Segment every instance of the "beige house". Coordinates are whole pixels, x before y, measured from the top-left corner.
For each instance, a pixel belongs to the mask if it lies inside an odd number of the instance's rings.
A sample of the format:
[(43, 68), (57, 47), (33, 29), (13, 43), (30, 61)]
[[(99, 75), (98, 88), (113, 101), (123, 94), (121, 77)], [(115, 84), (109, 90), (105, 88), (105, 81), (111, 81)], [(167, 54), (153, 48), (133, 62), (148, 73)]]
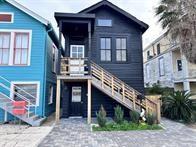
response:
[(152, 84), (157, 83), (164, 87), (174, 87), (175, 90), (187, 90), (196, 93), (196, 64), (192, 64), (186, 60), (185, 56), (182, 54), (177, 43), (177, 41), (172, 41), (172, 40), (167, 34), (163, 34), (143, 50), (144, 66), (144, 78), (145, 86), (152, 86)]

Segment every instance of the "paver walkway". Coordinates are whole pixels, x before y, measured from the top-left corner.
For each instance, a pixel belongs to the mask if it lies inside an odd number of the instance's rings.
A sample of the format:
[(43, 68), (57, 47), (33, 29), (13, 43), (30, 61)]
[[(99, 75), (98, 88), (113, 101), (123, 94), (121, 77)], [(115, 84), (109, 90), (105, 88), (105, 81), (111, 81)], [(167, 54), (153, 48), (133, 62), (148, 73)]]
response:
[(134, 131), (120, 132), (122, 131), (116, 132), (91, 132), (89, 127), (84, 119), (61, 119), (60, 123), (56, 125), (50, 133), (42, 142), (38, 147), (196, 147), (196, 130), (189, 128), (182, 124), (163, 119), (162, 122), (166, 130), (152, 131)]
[(0, 147), (34, 147), (38, 146), (38, 145), (43, 139), (51, 131), (53, 127), (52, 126), (36, 127), (31, 127), (27, 125), (14, 125), (7, 124), (3, 125), (0, 125)]

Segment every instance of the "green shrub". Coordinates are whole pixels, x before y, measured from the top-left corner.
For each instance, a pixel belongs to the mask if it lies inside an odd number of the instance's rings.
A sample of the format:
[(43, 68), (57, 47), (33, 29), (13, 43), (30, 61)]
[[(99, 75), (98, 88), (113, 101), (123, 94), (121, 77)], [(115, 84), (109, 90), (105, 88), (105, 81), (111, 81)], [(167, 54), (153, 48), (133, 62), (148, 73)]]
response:
[(106, 117), (107, 114), (103, 106), (101, 105), (99, 112), (96, 114), (97, 118), (97, 121), (100, 127), (105, 127), (106, 125), (107, 120)]
[(118, 106), (114, 108), (115, 112), (114, 121), (118, 124), (122, 124), (123, 122), (124, 117), (124, 113), (121, 107), (119, 106)]
[(113, 122), (107, 123), (106, 126), (101, 128), (102, 127), (99, 127), (93, 126), (93, 131), (124, 131), (139, 130), (161, 130), (162, 128), (162, 127), (156, 124), (154, 125), (150, 125), (143, 123), (145, 124), (140, 124), (130, 123), (125, 121), (121, 124), (118, 124)]
[(174, 92), (174, 89), (173, 88), (165, 87), (161, 87), (160, 84), (155, 84), (157, 83), (153, 84), (150, 88), (149, 85), (146, 89), (145, 87), (145, 91), (146, 95), (168, 95), (173, 92)]
[(147, 114), (146, 119), (146, 121), (148, 125), (152, 125), (156, 124), (156, 116), (153, 114)]
[(134, 111), (130, 111), (130, 119), (132, 123), (134, 123), (138, 124), (139, 123), (140, 115), (138, 112)]
[(177, 91), (167, 96), (164, 96), (160, 99), (162, 99), (162, 106), (163, 116), (164, 116), (171, 119), (179, 121), (190, 122), (192, 117), (194, 108), (193, 105), (193, 100), (190, 99), (192, 95), (191, 93), (188, 93), (184, 91)]

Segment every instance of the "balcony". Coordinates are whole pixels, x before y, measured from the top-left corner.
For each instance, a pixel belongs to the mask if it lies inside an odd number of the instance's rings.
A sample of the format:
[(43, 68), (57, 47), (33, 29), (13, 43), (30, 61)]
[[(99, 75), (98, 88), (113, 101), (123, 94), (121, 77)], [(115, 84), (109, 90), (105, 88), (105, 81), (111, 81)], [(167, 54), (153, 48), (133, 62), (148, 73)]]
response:
[(77, 58), (63, 57), (65, 58), (61, 58), (61, 66), (60, 75), (58, 77), (62, 79), (62, 78), (68, 80), (85, 80), (91, 78), (89, 72), (89, 68), (88, 66), (89, 62), (88, 58)]

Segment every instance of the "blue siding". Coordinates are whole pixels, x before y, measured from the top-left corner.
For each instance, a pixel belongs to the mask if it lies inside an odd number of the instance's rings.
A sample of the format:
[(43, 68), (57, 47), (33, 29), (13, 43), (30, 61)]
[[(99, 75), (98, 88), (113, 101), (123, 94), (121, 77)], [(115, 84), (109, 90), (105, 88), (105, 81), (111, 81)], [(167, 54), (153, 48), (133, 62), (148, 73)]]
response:
[[(11, 5), (7, 3), (1, 3), (0, 6), (0, 12), (10, 12), (14, 13), (14, 23), (10, 24), (0, 24), (0, 29), (21, 29), (32, 30), (31, 51), (31, 57), (30, 66), (16, 67), (18, 66), (8, 66), (2, 67), (0, 65), (0, 75), (6, 78), (10, 81), (39, 81), (40, 83), (40, 89), (39, 106), (37, 110), (38, 114), (41, 116), (45, 115), (44, 114), (44, 108), (43, 110), (44, 104), (44, 100), (45, 86), (44, 84), (45, 80), (44, 76), (45, 70), (44, 69), (45, 62), (44, 58), (45, 54), (45, 48), (46, 34), (46, 30), (45, 26), (38, 21), (33, 18), (20, 10)], [(4, 114), (2, 110), (0, 110), (0, 120), (4, 119)]]
[[(52, 67), (53, 61), (52, 62), (53, 57), (52, 50), (53, 46), (53, 42), (49, 35), (47, 35), (46, 50), (46, 60), (45, 58), (46, 62), (46, 80), (45, 84), (46, 82), (45, 98), (45, 116), (47, 116), (54, 112), (55, 110), (55, 104), (56, 90), (55, 92), (56, 86), (56, 74), (52, 71)], [(53, 93), (53, 103), (51, 104), (47, 104), (49, 103), (48, 99), (49, 95), (49, 89), (50, 85), (53, 85), (54, 92)]]

